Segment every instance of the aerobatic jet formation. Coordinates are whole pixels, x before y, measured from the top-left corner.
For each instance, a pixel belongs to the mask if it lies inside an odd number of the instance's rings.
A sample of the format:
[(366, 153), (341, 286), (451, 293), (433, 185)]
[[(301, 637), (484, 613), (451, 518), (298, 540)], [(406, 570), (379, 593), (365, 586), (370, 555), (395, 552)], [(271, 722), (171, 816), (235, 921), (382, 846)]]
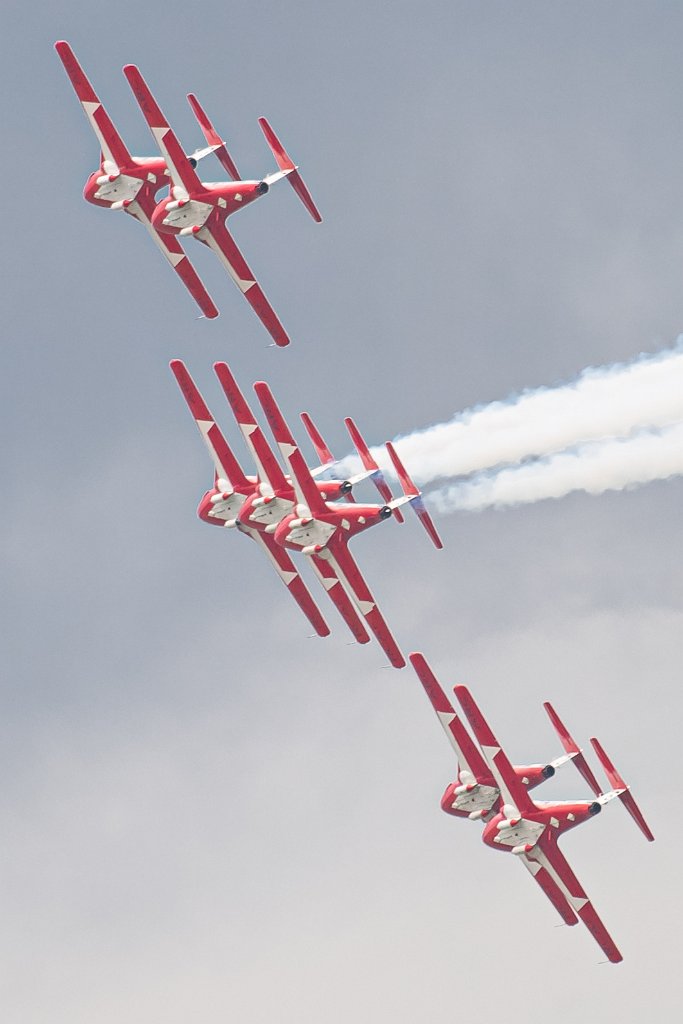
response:
[[(186, 287), (206, 318), (218, 317), (218, 311), (176, 237), (158, 231), (151, 222), (157, 205), (157, 193), (171, 183), (165, 160), (161, 156), (141, 157), (132, 156), (77, 60), (67, 41), (57, 41), (55, 47), (87, 118), (98, 140), (101, 152), (99, 168), (88, 176), (84, 189), (84, 199), (97, 206), (127, 213), (143, 225)], [(214, 152), (229, 174), (234, 166), (222, 141), (204, 115), (200, 124), (208, 144), (185, 158), (194, 167), (200, 159)]]
[[(474, 743), (421, 653), (410, 654), (410, 659), (458, 757), (459, 769), (457, 782), (448, 786), (442, 798), (442, 808), (449, 813), (484, 822), (482, 838), (487, 845), (516, 855), (554, 906), (565, 924), (574, 925), (581, 919), (611, 963), (619, 963), (623, 958), (559, 847), (557, 838), (565, 832), (597, 815), (604, 805), (617, 798), (623, 803), (649, 842), (654, 838), (630, 790), (594, 737), (591, 742), (612, 788), (604, 793), (580, 750), (548, 701), (544, 706), (565, 749), (565, 755), (547, 765), (513, 766), (486, 721), (468, 689), (458, 684), (454, 690), (475, 738)], [(555, 767), (572, 760), (594, 793), (595, 800), (555, 801), (531, 800), (529, 790), (554, 775)]]
[[(194, 237), (214, 252), (279, 347), (289, 344), (288, 336), (225, 225), (226, 218), (267, 193), (276, 181), (287, 179), (316, 223), (323, 220), (298, 170), (265, 118), (258, 120), (278, 169), (258, 180), (242, 180), (235, 163), (196, 96), (191, 93), (187, 98), (208, 145), (188, 155), (181, 147), (176, 136), (165, 119), (137, 67), (128, 64), (123, 70), (161, 154), (146, 158), (132, 156), (66, 41), (59, 41), (54, 45), (101, 148), (100, 167), (88, 177), (84, 190), (85, 199), (97, 206), (123, 211), (142, 223), (189, 291), (205, 317), (212, 319), (220, 314), (181, 245), (181, 238)], [(202, 182), (195, 171), (199, 160), (213, 153), (231, 180), (223, 182)], [(158, 192), (168, 186), (168, 195), (159, 201)]]
[[(411, 506), (436, 547), (441, 549), (442, 543), (422, 500), (421, 493), (409, 476), (390, 442), (385, 444), (403, 491), (403, 497), (389, 499), (384, 505), (355, 504), (345, 507), (324, 500), (267, 384), (257, 381), (254, 388), (265, 413), (281, 454), (289, 468), (297, 502), (296, 508), (271, 527), (276, 542), (285, 548), (302, 552), (319, 569), (324, 565), (345, 588), (394, 667), (400, 668), (405, 665), (405, 660), (347, 546), (351, 538), (390, 517), (405, 503)], [(347, 426), (352, 425), (352, 440), (359, 434), (348, 419)]]
[[(170, 195), (159, 202), (152, 216), (154, 229), (169, 236), (194, 237), (213, 251), (254, 310), (278, 346), (289, 345), (289, 338), (225, 225), (226, 218), (266, 194), (274, 183), (282, 179), (287, 179), (315, 221), (323, 220), (298, 170), (265, 118), (259, 118), (259, 123), (279, 169), (258, 180), (240, 180), (235, 167), (230, 182), (202, 182), (161, 111), (138, 68), (128, 64), (123, 71), (165, 161), (171, 180)], [(212, 129), (195, 97), (190, 95), (190, 102), (200, 124), (211, 135)]]
[[(328, 627), (284, 546), (279, 543), (275, 535), (281, 522), (295, 514), (298, 501), (292, 479), (284, 473), (227, 364), (222, 362), (215, 363), (215, 371), (255, 465), (256, 475), (246, 475), (182, 361), (172, 360), (171, 368), (214, 464), (214, 486), (204, 494), (197, 510), (199, 517), (210, 524), (235, 528), (251, 537), (265, 551), (286, 586), (320, 637), (330, 634)], [(368, 478), (386, 501), (392, 502), (391, 490), (360, 433), (354, 425), (354, 439), (364, 470), (347, 480), (316, 479), (334, 468), (335, 460), (309, 415), (303, 412), (302, 419), (322, 464), (308, 471), (314, 488), (322, 502), (344, 508), (351, 514), (358, 508), (368, 508), (356, 504), (352, 492), (354, 486)], [(314, 571), (358, 643), (368, 643), (369, 636), (354, 604), (329, 561), (324, 558), (311, 560)]]
[[(296, 564), (302, 555), (356, 642), (366, 645), (373, 634), (392, 667), (404, 668), (406, 660), (348, 547), (352, 538), (391, 517), (403, 524), (403, 508), (409, 504), (437, 550), (443, 544), (420, 492), (390, 441), (384, 446), (402, 495), (395, 497), (373, 453), (351, 417), (343, 421), (363, 470), (347, 478), (308, 412), (300, 415), (319, 464), (312, 467), (305, 459), (268, 385), (260, 380), (253, 387), (276, 444), (269, 443), (227, 363), (217, 361), (213, 368), (252, 462), (246, 473), (181, 359), (173, 359), (169, 365), (213, 463), (213, 481), (200, 500), (196, 513), (203, 522), (245, 534), (261, 549), (319, 637), (329, 636), (330, 629)], [(193, 92), (186, 97), (206, 144), (188, 155), (165, 117), (136, 65), (128, 64), (122, 69), (159, 152), (153, 156), (132, 156), (67, 42), (58, 40), (54, 45), (100, 147), (99, 167), (88, 176), (83, 195), (90, 204), (128, 214), (143, 225), (207, 319), (220, 315), (182, 245), (193, 238), (212, 251), (279, 347), (289, 345), (289, 337), (226, 226), (227, 218), (267, 194), (276, 182), (287, 180), (315, 222), (323, 220), (298, 169), (265, 117), (258, 120), (277, 169), (257, 179), (243, 179), (226, 145)], [(521, 862), (567, 926), (582, 921), (611, 963), (623, 958), (557, 843), (565, 832), (599, 814), (606, 804), (619, 799), (649, 842), (655, 839), (628, 787), (595, 737), (590, 741), (611, 788), (603, 790), (580, 748), (550, 703), (543, 704), (565, 753), (546, 763), (512, 765), (466, 686), (453, 688), (465, 719), (455, 709), (421, 652), (408, 656), (457, 757), (457, 775), (444, 791), (440, 805), (447, 814), (481, 824), (484, 844), (512, 854)], [(591, 799), (552, 801), (532, 799), (531, 792), (571, 762), (593, 795)], [(197, 171), (198, 162), (214, 154), (229, 180), (202, 181)], [(354, 488), (368, 480), (376, 489), (383, 503), (360, 502)]]

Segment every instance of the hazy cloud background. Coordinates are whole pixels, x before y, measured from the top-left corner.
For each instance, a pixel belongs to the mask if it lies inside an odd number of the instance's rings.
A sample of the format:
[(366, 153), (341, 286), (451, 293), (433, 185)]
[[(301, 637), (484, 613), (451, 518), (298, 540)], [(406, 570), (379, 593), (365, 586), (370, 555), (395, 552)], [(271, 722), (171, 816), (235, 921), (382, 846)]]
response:
[[(450, 749), (412, 672), (386, 669), (378, 645), (349, 646), (340, 622), (319, 598), (334, 635), (317, 641), (267, 564), (244, 538), (207, 529), (193, 514), (211, 468), (166, 363), (182, 356), (242, 455), (210, 366), (226, 358), (243, 385), (267, 378), (291, 420), (306, 407), (340, 455), (348, 449), (341, 418), (352, 414), (373, 443), (451, 418), (458, 410), (672, 345), (683, 326), (681, 45), (683, 11), (668, 3), (263, 3), (252, 9), (217, 3), (98, 6), (67, 0), (57, 10), (7, 2), (4, 12), (1, 103), (4, 129), (2, 282), (6, 356), (2, 384), (2, 542), (5, 581), (0, 785), (3, 1017), (9, 1024), (222, 1021), (329, 1024), (506, 1019), (519, 1024), (543, 1005), (556, 1021), (665, 1019), (679, 1006), (681, 623), (680, 479), (634, 490), (440, 518), (445, 552), (434, 552), (413, 520), (358, 539), (355, 553), (404, 650), (423, 649), (445, 684), (467, 681), (514, 759), (543, 760), (560, 752), (539, 704), (550, 698), (582, 743), (596, 733), (631, 784), (658, 839), (649, 849), (619, 807), (565, 838), (564, 850), (626, 957), (621, 967), (596, 966), (601, 954), (584, 928), (555, 929), (555, 914), (521, 869), (481, 845), (479, 828), (443, 815), (438, 798), (455, 771)], [(266, 114), (303, 170), (326, 221), (317, 228), (285, 185), (230, 224), (294, 343), (279, 352), (208, 251), (189, 249), (222, 314), (217, 322), (196, 321), (192, 303), (138, 225), (84, 204), (80, 193), (98, 150), (51, 44), (67, 38), (133, 151), (152, 154), (152, 141), (119, 68), (137, 62), (188, 149), (201, 141), (183, 96), (196, 90), (247, 176), (272, 167), (255, 118)], [(544, 791), (559, 798), (584, 795), (583, 783), (568, 767)]]

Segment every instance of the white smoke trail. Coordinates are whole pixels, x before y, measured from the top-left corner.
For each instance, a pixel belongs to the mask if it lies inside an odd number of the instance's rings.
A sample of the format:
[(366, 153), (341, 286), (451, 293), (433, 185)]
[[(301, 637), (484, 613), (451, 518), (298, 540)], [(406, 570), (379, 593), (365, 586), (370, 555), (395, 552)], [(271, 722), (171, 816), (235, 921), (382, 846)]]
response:
[[(660, 428), (683, 420), (683, 340), (681, 336), (673, 348), (655, 355), (645, 355), (630, 363), (583, 370), (576, 381), (556, 387), (531, 390), (509, 399), (466, 410), (447, 423), (439, 424), (398, 438), (395, 443), (399, 453), (418, 483), (424, 485), (439, 479), (469, 474), (493, 467), (563, 451), (585, 442), (615, 437), (626, 437), (643, 428)], [(384, 450), (378, 447), (372, 450), (382, 468), (391, 471)], [(354, 457), (344, 460), (343, 469), (348, 475), (357, 471), (358, 463)]]
[[(511, 398), (466, 410), (449, 421), (398, 438), (395, 442), (399, 454), (420, 487), (455, 477), (470, 476), (468, 480), (440, 488), (428, 496), (441, 511), (531, 502), (580, 490), (595, 494), (610, 489), (621, 489), (683, 473), (683, 335), (674, 347), (654, 355), (643, 355), (630, 363), (585, 369), (573, 383), (527, 391)], [(381, 468), (394, 476), (383, 447), (372, 450)], [(356, 457), (348, 457), (342, 464), (343, 475), (350, 475), (359, 469)]]
[(586, 443), (573, 450), (555, 454), (527, 464), (476, 474), (463, 481), (430, 493), (426, 496), (438, 511), (445, 513), (461, 510), (478, 510), (533, 502), (544, 499), (562, 497), (574, 491), (600, 494), (608, 490), (620, 490), (683, 474), (683, 422), (658, 431), (643, 432), (624, 439), (615, 439)]

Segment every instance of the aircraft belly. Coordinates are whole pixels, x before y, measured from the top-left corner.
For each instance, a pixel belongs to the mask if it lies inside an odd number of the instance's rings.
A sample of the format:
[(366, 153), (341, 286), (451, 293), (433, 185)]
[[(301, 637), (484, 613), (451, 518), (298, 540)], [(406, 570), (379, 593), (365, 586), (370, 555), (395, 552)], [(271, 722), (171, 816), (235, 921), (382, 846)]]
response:
[(213, 504), (208, 514), (212, 518), (228, 521), (236, 518), (240, 510), (246, 499), (245, 495), (235, 493), (226, 499), (222, 499)]
[(276, 525), (287, 515), (291, 513), (294, 506), (294, 503), (281, 498), (274, 498), (270, 502), (255, 506), (250, 513), (249, 517), (249, 521), (267, 525), (275, 524)]
[(534, 846), (545, 829), (545, 824), (522, 819), (513, 827), (500, 829), (494, 840), (494, 842), (503, 846), (516, 847), (528, 844)]
[(202, 203), (193, 200), (189, 200), (182, 207), (178, 207), (167, 212), (163, 220), (163, 224), (172, 227), (180, 229), (196, 227), (202, 227), (206, 221), (213, 208), (210, 204)]
[(324, 546), (335, 531), (336, 527), (334, 525), (315, 520), (313, 520), (309, 523), (292, 529), (287, 536), (288, 541), (299, 546), (304, 547), (311, 545), (319, 545)]
[(94, 198), (107, 202), (121, 202), (127, 200), (134, 200), (137, 196), (144, 183), (142, 179), (122, 174), (116, 177), (114, 181), (108, 181), (103, 183), (94, 194)]
[(458, 795), (451, 805), (454, 810), (464, 811), (470, 813), (481, 810), (487, 812), (491, 810), (499, 795), (497, 788), (485, 785), (478, 785), (475, 789), (467, 793), (462, 793)]

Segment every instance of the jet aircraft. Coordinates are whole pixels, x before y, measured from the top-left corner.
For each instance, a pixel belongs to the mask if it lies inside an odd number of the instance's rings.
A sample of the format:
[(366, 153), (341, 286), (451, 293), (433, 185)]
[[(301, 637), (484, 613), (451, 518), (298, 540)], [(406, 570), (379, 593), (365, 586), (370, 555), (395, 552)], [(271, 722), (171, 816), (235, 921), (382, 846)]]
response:
[[(136, 157), (131, 155), (67, 42), (57, 41), (55, 47), (87, 118), (99, 142), (101, 153), (99, 168), (88, 177), (84, 189), (84, 198), (94, 205), (128, 214), (144, 225), (158, 247), (189, 291), (205, 317), (216, 318), (218, 311), (176, 237), (158, 231), (151, 222), (157, 203), (157, 193), (171, 183), (166, 163), (162, 157)], [(213, 152), (230, 174), (235, 168), (225, 146), (193, 95), (190, 101), (209, 145), (184, 158), (192, 165)]]
[[(124, 71), (142, 112), (163, 156), (171, 178), (170, 196), (160, 201), (152, 215), (152, 224), (157, 231), (168, 236), (194, 237), (213, 251), (261, 320), (277, 345), (286, 346), (290, 340), (228, 230), (225, 223), (227, 217), (248, 205), (269, 191), (272, 184), (283, 178), (287, 179), (316, 222), (323, 220), (299, 172), (265, 118), (259, 118), (259, 123), (279, 169), (259, 180), (240, 180), (236, 173), (231, 173), (231, 182), (201, 182), (136, 65), (126, 65)], [(203, 125), (204, 115), (196, 100), (190, 100), (199, 122)]]
[(383, 506), (357, 503), (351, 506), (342, 506), (328, 501), (322, 496), (284, 419), (267, 384), (258, 381), (254, 386), (282, 456), (288, 465), (297, 499), (296, 508), (268, 527), (278, 544), (285, 548), (301, 551), (319, 571), (325, 567), (346, 589), (394, 667), (400, 668), (405, 665), (405, 660), (348, 548), (348, 542), (355, 535), (388, 518), (404, 504), (410, 504), (436, 547), (441, 549), (442, 543), (422, 500), (420, 492), (408, 475), (390, 442), (386, 446), (404, 493), (402, 497), (389, 500)]
[[(448, 785), (441, 799), (441, 807), (447, 813), (472, 820), (488, 821), (501, 807), (500, 790), (479, 749), (441, 686), (422, 653), (416, 652), (408, 656), (458, 759), (458, 771), (456, 780)], [(546, 764), (514, 766), (514, 771), (523, 786), (532, 789), (554, 776), (556, 769), (572, 761), (597, 796), (601, 790), (582, 752), (550, 704), (546, 701), (545, 707), (565, 749), (565, 754)]]
[[(597, 815), (605, 804), (617, 798), (623, 803), (649, 842), (655, 839), (628, 787), (596, 739), (592, 738), (591, 743), (612, 788), (605, 792), (595, 783), (595, 800), (551, 801), (532, 800), (525, 783), (506, 755), (467, 688), (458, 684), (454, 690), (476, 739), (486, 766), (498, 792), (498, 807), (492, 806), (493, 815), (486, 815), (482, 838), (488, 846), (515, 855), (539, 885), (567, 925), (574, 925), (581, 919), (611, 963), (617, 963), (624, 959), (559, 847), (558, 840), (563, 833)], [(566, 747), (573, 743), (551, 707), (546, 705), (551, 720), (560, 733)]]
[[(252, 538), (266, 553), (286, 586), (320, 636), (329, 635), (329, 629), (287, 552), (275, 540), (269, 527), (276, 524), (295, 507), (296, 499), (291, 482), (283, 472), (227, 364), (215, 363), (215, 371), (255, 464), (257, 475), (246, 476), (182, 361), (176, 359), (171, 362), (171, 368), (214, 464), (214, 486), (204, 494), (198, 508), (198, 516), (209, 524), (235, 528)], [(316, 567), (319, 579), (358, 642), (367, 643), (369, 637), (350, 599), (326, 564)], [(316, 485), (323, 500), (351, 499), (354, 485), (370, 477), (384, 493), (387, 486), (379, 468), (375, 465), (346, 480), (320, 480)], [(307, 417), (309, 427), (324, 454), (321, 466), (311, 471), (317, 475), (332, 468), (334, 460), (311, 419)], [(360, 458), (372, 459), (366, 447)]]

